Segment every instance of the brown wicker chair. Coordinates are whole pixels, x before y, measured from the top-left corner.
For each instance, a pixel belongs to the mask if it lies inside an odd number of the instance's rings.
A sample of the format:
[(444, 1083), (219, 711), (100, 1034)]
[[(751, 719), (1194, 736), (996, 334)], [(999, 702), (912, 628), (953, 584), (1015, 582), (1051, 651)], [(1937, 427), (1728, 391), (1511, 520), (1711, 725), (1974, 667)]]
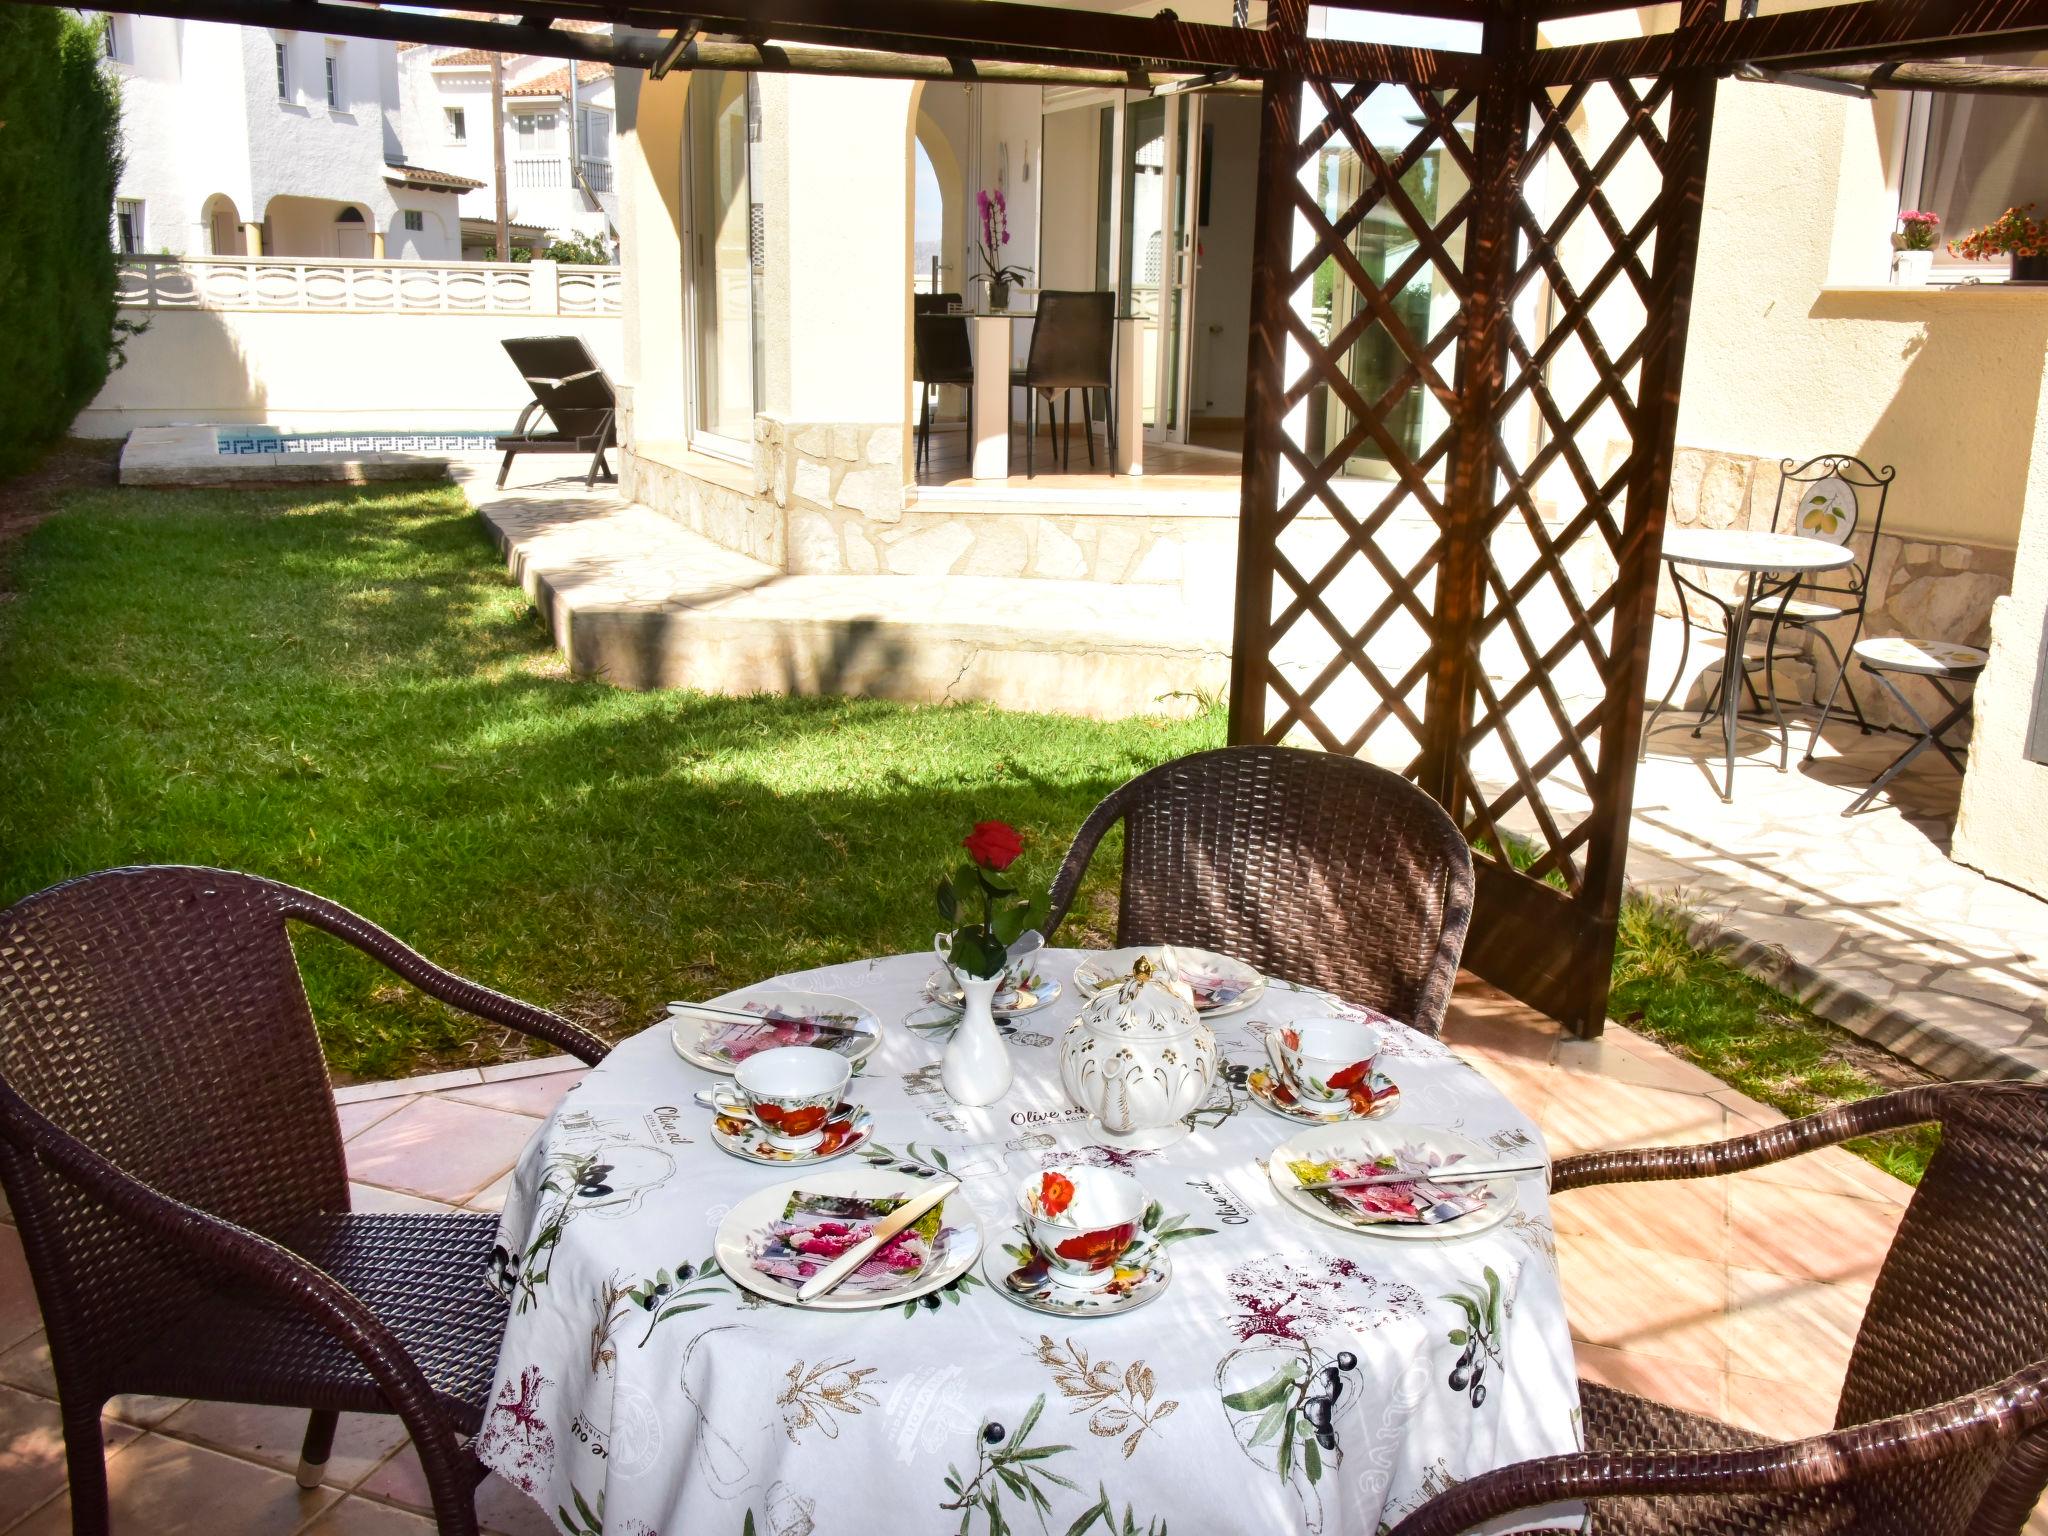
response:
[(442, 1532), (475, 1533), (474, 1489), (483, 1472), (464, 1444), (481, 1424), (506, 1307), (483, 1284), (496, 1222), (489, 1215), (352, 1215), (339, 1123), (285, 923), (299, 920), (341, 938), (448, 1005), (550, 1042), (593, 1064), (607, 1047), (561, 1017), (457, 978), (339, 905), (271, 881), (207, 868), (114, 869), (50, 888), (0, 913), (0, 1181), (14, 1210), (45, 1323), (62, 1407), (75, 1532), (106, 1532), (110, 1523), (99, 1414), (110, 1397), (133, 1392), (311, 1409), (300, 1482), (317, 1483), (341, 1410), (397, 1413), (417, 1444)]
[(1120, 820), (1125, 825), (1118, 939), (1123, 944), (1178, 942), (1230, 954), (1271, 975), (1332, 990), (1433, 1035), (1439, 1032), (1462, 952), (1472, 904), (1473, 874), (1469, 850), (1452, 819), (1424, 792), (1398, 775), (1349, 757), (1270, 746), (1241, 746), (1192, 754), (1144, 773), (1109, 794), (1085, 820), (1052, 886), (1047, 939), (1063, 919), (1102, 837)]
[(1561, 1500), (1591, 1500), (1597, 1536), (1726, 1536), (1825, 1532), (1832, 1536), (2019, 1536), (2048, 1481), (2048, 1084), (1958, 1083), (1904, 1090), (1714, 1145), (1594, 1153), (1559, 1161), (1552, 1174), (1554, 1191), (1594, 1184), (1727, 1174), (1880, 1130), (1939, 1121), (1943, 1142), (1904, 1216), (1855, 1344), (1833, 1432), (1783, 1444), (1599, 1385), (1581, 1383), (1588, 1451), (1500, 1468), (1442, 1494), (1395, 1527), (1394, 1536), (1451, 1536), (1504, 1513)]

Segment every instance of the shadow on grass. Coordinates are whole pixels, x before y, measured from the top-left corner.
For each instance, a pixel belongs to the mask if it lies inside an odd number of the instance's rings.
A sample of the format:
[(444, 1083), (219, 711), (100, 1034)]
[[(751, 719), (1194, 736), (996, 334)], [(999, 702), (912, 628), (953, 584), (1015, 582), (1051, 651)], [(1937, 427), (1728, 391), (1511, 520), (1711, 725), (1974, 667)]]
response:
[[(664, 1001), (858, 955), (924, 948), (936, 923), (931, 888), (970, 821), (1001, 816), (1026, 832), (1028, 875), (1048, 880), (1072, 833), (1102, 794), (1149, 765), (1220, 741), (1221, 718), (1108, 722), (852, 699), (632, 693), (572, 679), (453, 487), (80, 495), (23, 541), (15, 567), (20, 597), (0, 611), (0, 776), (17, 790), (0, 807), (0, 903), (89, 870), (127, 863), (188, 862), (243, 869), (311, 888), (353, 907), (448, 966), (616, 1033), (654, 1018)], [(305, 935), (299, 949), (332, 1067), (370, 1077), (488, 1059), (518, 1045), (472, 1028), (323, 936)], [(1097, 866), (1114, 880), (1114, 847)]]

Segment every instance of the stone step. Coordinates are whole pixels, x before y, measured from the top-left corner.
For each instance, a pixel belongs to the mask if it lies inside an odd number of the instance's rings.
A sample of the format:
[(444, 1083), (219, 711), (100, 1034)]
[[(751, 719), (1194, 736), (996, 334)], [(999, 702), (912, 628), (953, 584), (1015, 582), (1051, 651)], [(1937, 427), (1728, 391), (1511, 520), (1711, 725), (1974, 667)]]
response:
[(499, 492), (469, 475), (463, 482), (516, 578), (533, 599), (574, 671), (633, 689), (686, 688), (731, 695), (766, 693), (874, 696), (913, 702), (975, 702), (1104, 718), (1147, 712), (1189, 713), (1228, 687), (1230, 631), (1229, 606), (1190, 605), (1177, 587), (1021, 577), (790, 574), (724, 547), (635, 502), (556, 485)]

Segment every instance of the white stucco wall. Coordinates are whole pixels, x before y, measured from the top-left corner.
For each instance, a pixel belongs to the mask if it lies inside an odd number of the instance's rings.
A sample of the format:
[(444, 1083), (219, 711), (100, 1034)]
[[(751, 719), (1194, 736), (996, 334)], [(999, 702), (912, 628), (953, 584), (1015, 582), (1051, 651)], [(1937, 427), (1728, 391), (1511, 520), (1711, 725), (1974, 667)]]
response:
[(623, 345), (624, 379), (631, 391), (631, 441), (679, 442), (686, 436), (684, 371), (689, 355), (685, 336), (682, 252), (682, 153), (688, 74), (679, 71), (658, 82), (635, 70), (621, 78), (614, 157), (621, 188), (621, 255), (626, 323)]
[(541, 334), (579, 334), (609, 372), (616, 373), (624, 357), (620, 319), (488, 314), (160, 310), (149, 313), (150, 330), (129, 342), (126, 365), (115, 373), (73, 427), (83, 437), (118, 437), (139, 426), (191, 423), (268, 423), (295, 430), (334, 428), (459, 428), (507, 430), (531, 395), (501, 349), (504, 338)]

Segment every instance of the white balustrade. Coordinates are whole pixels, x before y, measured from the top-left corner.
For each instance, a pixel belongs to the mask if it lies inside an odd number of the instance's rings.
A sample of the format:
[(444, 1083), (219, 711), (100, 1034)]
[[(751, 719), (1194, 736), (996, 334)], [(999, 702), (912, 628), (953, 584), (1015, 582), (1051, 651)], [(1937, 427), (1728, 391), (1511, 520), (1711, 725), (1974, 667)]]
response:
[[(510, 314), (619, 315), (623, 308), (623, 279), (618, 267), (563, 266), (553, 263), (437, 263), (308, 258), (134, 256), (121, 258), (117, 270), (116, 302), (125, 307), (155, 309), (272, 310), (358, 312), (440, 312)], [(544, 276), (551, 267), (558, 274), (552, 284)]]

